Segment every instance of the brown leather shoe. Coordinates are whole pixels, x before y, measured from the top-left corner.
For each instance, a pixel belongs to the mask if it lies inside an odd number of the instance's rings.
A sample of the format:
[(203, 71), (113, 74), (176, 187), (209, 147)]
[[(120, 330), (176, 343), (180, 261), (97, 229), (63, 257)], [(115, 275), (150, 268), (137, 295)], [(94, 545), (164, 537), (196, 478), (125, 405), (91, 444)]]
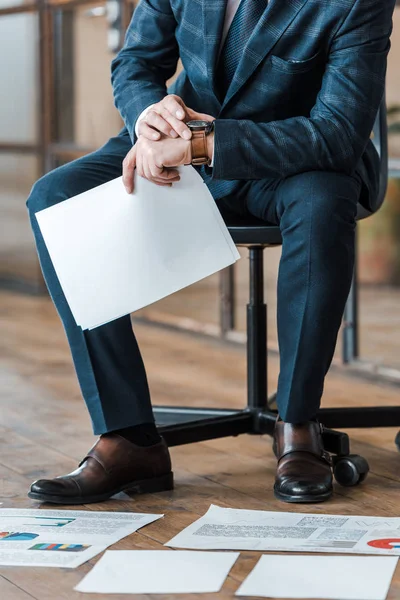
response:
[(321, 424), (314, 422), (308, 422), (298, 425), (277, 421), (275, 428), (273, 448), (278, 460), (277, 473), (274, 488), (275, 497), (280, 500), (292, 503), (312, 503), (326, 501), (332, 494), (332, 475), (330, 455), (323, 449)]
[(39, 480), (33, 483), (28, 496), (34, 499), (59, 504), (79, 504), (101, 502), (122, 491), (127, 491), (139, 494), (163, 491), (173, 489), (173, 476), (169, 451), (164, 440), (150, 447), (139, 447), (117, 434), (110, 433), (101, 436), (74, 472), (51, 480)]

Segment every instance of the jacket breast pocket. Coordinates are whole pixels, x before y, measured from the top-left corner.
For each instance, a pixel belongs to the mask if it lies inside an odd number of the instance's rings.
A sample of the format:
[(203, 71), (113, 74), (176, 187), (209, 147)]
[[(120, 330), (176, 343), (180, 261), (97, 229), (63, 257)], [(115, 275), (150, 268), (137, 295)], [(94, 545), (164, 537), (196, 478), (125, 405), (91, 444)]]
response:
[(323, 63), (324, 56), (322, 51), (320, 51), (311, 57), (307, 59), (303, 60), (289, 59), (285, 59), (276, 55), (271, 55), (270, 59), (273, 69), (277, 70), (284, 73), (291, 74), (300, 74), (307, 73)]

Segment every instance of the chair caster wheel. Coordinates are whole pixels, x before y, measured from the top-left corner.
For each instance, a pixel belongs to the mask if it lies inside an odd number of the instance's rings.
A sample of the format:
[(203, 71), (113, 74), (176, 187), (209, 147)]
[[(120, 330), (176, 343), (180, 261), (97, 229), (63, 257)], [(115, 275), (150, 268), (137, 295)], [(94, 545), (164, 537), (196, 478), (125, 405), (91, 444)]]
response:
[(356, 486), (365, 480), (369, 471), (369, 466), (367, 461), (362, 457), (358, 455), (350, 455), (343, 457), (334, 457), (334, 464), (333, 473), (336, 480), (340, 485), (347, 487)]
[(400, 431), (399, 431), (395, 439), (395, 443), (397, 447), (397, 448), (400, 452)]

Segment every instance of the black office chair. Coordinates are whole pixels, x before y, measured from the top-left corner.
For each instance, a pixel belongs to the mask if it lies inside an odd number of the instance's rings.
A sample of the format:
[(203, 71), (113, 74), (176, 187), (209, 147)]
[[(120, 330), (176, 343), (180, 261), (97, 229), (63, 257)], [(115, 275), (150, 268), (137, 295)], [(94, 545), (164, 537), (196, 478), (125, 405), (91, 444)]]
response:
[[(280, 245), (282, 241), (279, 228), (268, 224), (254, 217), (245, 222), (227, 224), (234, 241), (238, 246), (246, 246), (249, 250), (250, 280), (250, 295), (247, 309), (247, 406), (242, 410), (172, 407), (155, 407), (156, 420), (160, 432), (170, 446), (180, 445), (241, 434), (273, 434), (276, 419), (275, 394), (268, 398), (267, 381), (267, 307), (264, 301), (264, 274), (263, 261), (265, 248)], [(329, 408), (320, 410), (319, 417), (324, 425), (323, 441), (325, 449), (332, 454), (334, 477), (339, 484), (347, 486), (356, 485), (365, 479), (369, 469), (368, 463), (363, 457), (350, 454), (349, 435), (328, 428), (355, 428), (400, 426), (400, 407), (361, 408)], [(388, 166), (386, 105), (383, 99), (375, 124), (373, 140), (381, 158), (380, 184), (378, 204), (382, 204), (387, 189)], [(350, 324), (355, 309), (352, 296), (345, 312)], [(358, 218), (365, 218), (370, 214), (360, 206)], [(347, 335), (352, 335), (351, 326)]]

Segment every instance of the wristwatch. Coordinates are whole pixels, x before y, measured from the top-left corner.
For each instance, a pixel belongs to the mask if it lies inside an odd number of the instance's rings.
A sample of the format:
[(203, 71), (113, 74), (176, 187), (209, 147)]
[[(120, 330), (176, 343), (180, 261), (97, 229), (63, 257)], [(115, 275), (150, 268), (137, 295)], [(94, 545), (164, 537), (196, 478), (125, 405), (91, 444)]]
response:
[(191, 120), (186, 123), (192, 133), (191, 143), (192, 155), (192, 165), (197, 166), (208, 165), (212, 162), (208, 156), (206, 136), (210, 134), (214, 129), (214, 121), (196, 120)]

